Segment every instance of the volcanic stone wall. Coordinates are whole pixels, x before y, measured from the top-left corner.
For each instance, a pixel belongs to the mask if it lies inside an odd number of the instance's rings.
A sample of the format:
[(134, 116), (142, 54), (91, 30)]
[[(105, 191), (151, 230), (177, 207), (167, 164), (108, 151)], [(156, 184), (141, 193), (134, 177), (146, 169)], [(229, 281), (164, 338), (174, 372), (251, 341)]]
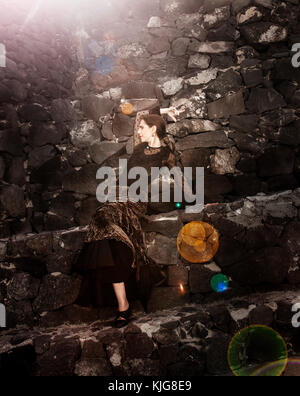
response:
[[(290, 308), (297, 300), (298, 293), (289, 291), (259, 294), (233, 299), (229, 302), (217, 302), (213, 304), (191, 304), (146, 315), (141, 314), (123, 329), (111, 328), (110, 321), (95, 321), (90, 324), (65, 324), (58, 327), (29, 329), (25, 326), (20, 326), (16, 329), (5, 330), (0, 340), (0, 356), (1, 374), (10, 376), (12, 371), (17, 375), (28, 376), (169, 376), (175, 377), (214, 376), (233, 376), (227, 360), (227, 352), (233, 336), (239, 331), (249, 325), (260, 325), (270, 326), (282, 336), (287, 344), (289, 356), (297, 360), (300, 352), (298, 330), (291, 327), (292, 312)], [(252, 361), (261, 361), (262, 347), (256, 344), (250, 347)], [(284, 376), (299, 376), (299, 370), (291, 363), (286, 368)], [(237, 366), (230, 365), (237, 372)]]
[[(279, 290), (298, 290), (300, 282), (299, 252), (300, 230), (299, 214), (300, 204), (300, 189), (271, 196), (257, 196), (232, 203), (209, 206), (199, 215), (187, 214), (182, 210), (162, 215), (153, 215), (143, 224), (148, 248), (147, 254), (155, 261), (165, 275), (165, 282), (153, 288), (148, 305), (148, 313), (183, 305), (190, 302), (205, 303), (241, 296), (247, 296), (258, 291), (263, 292)], [(81, 276), (74, 272), (73, 263), (82, 246), (88, 227), (78, 227), (67, 230), (42, 232), (38, 234), (20, 235), (9, 240), (0, 240), (0, 301), (6, 308), (8, 328), (23, 324), (47, 327), (56, 326), (66, 322), (74, 323), (87, 322), (110, 318), (112, 314), (113, 289), (110, 284), (103, 291), (107, 306), (100, 309), (80, 307), (75, 304), (81, 285)], [(193, 220), (206, 221), (217, 229), (220, 236), (220, 249), (213, 260), (204, 264), (192, 264), (184, 260), (177, 251), (176, 238), (182, 226)], [(212, 290), (210, 282), (213, 276), (220, 273), (227, 275), (229, 280), (229, 289), (224, 293), (218, 294)], [(144, 311), (141, 304), (137, 301), (132, 301), (135, 313)], [(184, 286), (182, 291), (178, 285)]]
[[(50, 6), (30, 13), (17, 7), (15, 2), (3, 5), (1, 16), (1, 39), (6, 48), (6, 67), (0, 67), (1, 122), (0, 127), (0, 300), (7, 308), (9, 327), (22, 323), (44, 325), (59, 324), (68, 318), (72, 321), (98, 319), (99, 312), (73, 306), (80, 287), (80, 277), (72, 272), (72, 263), (82, 244), (87, 225), (98, 204), (95, 195), (97, 185), (96, 172), (101, 165), (118, 166), (118, 158), (128, 158), (133, 148), (133, 131), (136, 112), (159, 104), (163, 107), (185, 105), (187, 109), (176, 124), (168, 120), (168, 134), (175, 141), (182, 166), (205, 166), (205, 186), (206, 202), (220, 202), (198, 216), (191, 216), (169, 207), (164, 215), (151, 218), (150, 224), (143, 224), (147, 234), (148, 254), (165, 270), (166, 282), (154, 290), (150, 303), (150, 311), (178, 305), (190, 300), (201, 301), (212, 294), (209, 281), (214, 274), (222, 272), (232, 279), (233, 294), (253, 292), (256, 288), (292, 287), (299, 284), (299, 204), (299, 137), (298, 86), (300, 79), (299, 69), (292, 66), (291, 46), (299, 40), (299, 6), (295, 2), (247, 1), (178, 1), (163, 0), (131, 2), (82, 2), (79, 9), (73, 8), (59, 14)], [(194, 219), (202, 219), (215, 226), (220, 235), (220, 250), (214, 261), (204, 266), (182, 262), (177, 252), (176, 237), (181, 226)], [(122, 100), (132, 103), (134, 110), (130, 116), (121, 112)], [(294, 190), (267, 197), (261, 193), (270, 194), (287, 189)], [(184, 286), (186, 294), (179, 294), (178, 283)]]
[(63, 161), (58, 145), (68, 141), (68, 126), (66, 122), (73, 119), (71, 104), (64, 99), (71, 97), (73, 78), (72, 71), (74, 67), (69, 33), (57, 14), (47, 7), (34, 9), (34, 2), (9, 2), (1, 1), (0, 34), (5, 62), (0, 69), (0, 220), (0, 237), (7, 237), (14, 234), (30, 232), (38, 232), (53, 225), (51, 214), (46, 214), (49, 209), (48, 202), (54, 191), (60, 191), (61, 185), (60, 173), (57, 168)]
[[(169, 119), (168, 130), (169, 136), (174, 139), (183, 166), (205, 166), (205, 202), (217, 202), (230, 201), (260, 192), (268, 193), (295, 188), (299, 185), (298, 164), (299, 135), (298, 98), (299, 69), (292, 67), (292, 47), (299, 39), (299, 6), (293, 2), (259, 1), (164, 1), (126, 3), (127, 8), (122, 8), (108, 17), (101, 6), (103, 17), (100, 24), (97, 11), (92, 19), (88, 11), (82, 14), (84, 30), (77, 36), (79, 43), (78, 57), (82, 67), (78, 73), (75, 86), (78, 95), (82, 95), (82, 110), (96, 122), (102, 117), (102, 142), (95, 144), (91, 157), (100, 166), (104, 158), (101, 152), (110, 147), (106, 141), (119, 142), (127, 141), (127, 153), (131, 153), (132, 145), (131, 141), (134, 112), (130, 117), (120, 112), (120, 100), (133, 104), (135, 110), (147, 108), (150, 99), (156, 98), (162, 107), (186, 105), (187, 110), (175, 124)], [(112, 108), (113, 102), (116, 106), (110, 119), (105, 119), (104, 108)], [(82, 203), (87, 210), (87, 200)], [(115, 146), (117, 152), (121, 146)]]
[[(1, 67), (0, 99), (1, 103), (0, 148), (1, 210), (0, 237), (5, 238), (18, 233), (47, 231), (87, 225), (98, 204), (95, 197), (97, 168), (104, 165), (116, 167), (118, 158), (127, 158), (133, 150), (133, 129), (136, 112), (159, 104), (163, 107), (185, 105), (187, 109), (175, 124), (168, 119), (168, 134), (175, 141), (182, 166), (205, 166), (205, 202), (226, 202), (261, 192), (269, 193), (299, 187), (299, 69), (292, 66), (292, 46), (299, 41), (299, 7), (297, 2), (230, 0), (207, 1), (181, 0), (78, 2), (59, 10), (47, 2), (38, 10), (13, 1), (1, 8), (1, 39), (6, 48), (6, 68)], [(133, 104), (134, 110), (131, 115), (122, 114), (120, 105), (122, 99)]]

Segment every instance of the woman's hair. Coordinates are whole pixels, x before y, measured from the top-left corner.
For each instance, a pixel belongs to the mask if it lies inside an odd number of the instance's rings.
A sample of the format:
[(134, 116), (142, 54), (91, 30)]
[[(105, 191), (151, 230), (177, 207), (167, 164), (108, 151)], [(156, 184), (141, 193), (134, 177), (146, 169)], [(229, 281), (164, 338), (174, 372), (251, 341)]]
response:
[(151, 114), (141, 117), (141, 118), (150, 128), (154, 126), (158, 127), (157, 128), (157, 134), (160, 140), (166, 144), (169, 148), (172, 153), (176, 152), (175, 151), (175, 146), (173, 142), (171, 142), (166, 132), (166, 128), (167, 124), (163, 117), (159, 115), (155, 114)]

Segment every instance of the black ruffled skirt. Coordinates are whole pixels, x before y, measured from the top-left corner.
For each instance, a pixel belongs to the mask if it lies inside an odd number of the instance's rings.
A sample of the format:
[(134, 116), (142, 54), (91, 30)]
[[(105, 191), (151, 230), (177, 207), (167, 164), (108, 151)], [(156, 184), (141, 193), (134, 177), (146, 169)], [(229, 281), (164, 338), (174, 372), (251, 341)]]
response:
[(112, 239), (104, 239), (102, 240), (85, 243), (75, 263), (74, 270), (78, 273), (83, 276), (80, 292), (75, 304), (83, 306), (101, 307), (102, 306), (117, 306), (117, 301), (111, 284), (124, 282), (128, 300), (133, 300), (137, 298), (136, 274), (136, 270), (131, 267), (133, 260), (133, 254), (131, 249), (125, 243)]

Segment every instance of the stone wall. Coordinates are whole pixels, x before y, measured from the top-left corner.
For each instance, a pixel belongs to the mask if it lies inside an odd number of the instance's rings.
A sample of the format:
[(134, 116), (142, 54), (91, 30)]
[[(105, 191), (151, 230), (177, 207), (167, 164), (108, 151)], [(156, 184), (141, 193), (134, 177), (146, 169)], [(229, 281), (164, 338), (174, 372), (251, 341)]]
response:
[[(231, 202), (245, 196), (297, 188), (299, 184), (299, 126), (298, 99), (299, 69), (292, 67), (292, 45), (299, 40), (299, 8), (297, 2), (235, 0), (201, 1), (164, 0), (146, 1), (75, 2), (72, 7), (67, 1), (61, 10), (57, 1), (46, 3), (38, 10), (31, 9), (33, 2), (28, 0), (22, 6), (17, 2), (6, 2), (1, 9), (1, 36), (7, 52), (7, 68), (0, 68), (1, 121), (0, 128), (0, 204), (1, 208), (0, 238), (30, 232), (36, 233), (87, 225), (98, 204), (95, 197), (97, 168), (104, 165), (117, 166), (118, 157), (127, 158), (132, 151), (132, 135), (136, 111), (151, 107), (155, 101), (164, 107), (186, 105), (187, 110), (175, 124), (168, 119), (168, 134), (176, 143), (182, 166), (205, 166), (205, 202)], [(135, 106), (132, 115), (123, 115), (120, 105), (123, 98)]]
[[(230, 374), (226, 358), (228, 344), (236, 332), (247, 325), (256, 324), (271, 326), (281, 333), (288, 345), (290, 357), (300, 353), (297, 332), (291, 325), (291, 305), (298, 302), (300, 278), (299, 255), (300, 250), (299, 129), (299, 69), (292, 66), (292, 45), (300, 41), (298, 0), (281, 1), (271, 0), (141, 0), (81, 1), (67, 2), (51, 1), (36, 9), (31, 0), (5, 2), (0, 0), (0, 36), (6, 50), (6, 67), (0, 67), (0, 304), (5, 304), (8, 330), (0, 329), (0, 369), (3, 374), (42, 375), (211, 375)], [(168, 118), (168, 135), (175, 141), (182, 166), (205, 166), (205, 202), (210, 203), (201, 214), (193, 215), (169, 206), (165, 213), (154, 214), (143, 224), (149, 254), (165, 274), (165, 282), (152, 290), (147, 315), (138, 301), (133, 301), (134, 323), (122, 330), (111, 329), (112, 306), (100, 310), (75, 306), (82, 278), (72, 268), (82, 245), (88, 223), (98, 204), (95, 197), (97, 168), (106, 165), (116, 167), (120, 158), (128, 158), (133, 150), (133, 128), (137, 111), (151, 108), (157, 104), (162, 107), (186, 105), (187, 110), (175, 124)], [(203, 265), (186, 262), (177, 251), (176, 238), (182, 226), (193, 220), (203, 220), (214, 226), (220, 235), (220, 248), (213, 260)], [(223, 272), (229, 279), (229, 289), (221, 294), (213, 291), (210, 284), (211, 276)], [(127, 115), (120, 110), (124, 100), (133, 104), (133, 114)]]
[[(0, 341), (0, 366), (2, 375), (11, 375), (34, 376), (139, 376), (143, 377), (152, 376), (189, 377), (206, 376), (233, 376), (227, 360), (227, 351), (233, 337), (239, 330), (251, 325), (270, 326), (284, 337), (290, 359), (284, 372), (284, 376), (299, 376), (298, 360), (300, 351), (298, 329), (291, 327), (292, 314), (290, 307), (299, 299), (297, 291), (257, 294), (212, 304), (191, 304), (146, 315), (141, 314), (123, 329), (113, 329), (110, 321), (95, 321), (90, 324), (67, 324), (53, 328), (30, 328), (20, 325), (18, 329), (3, 331)], [(252, 369), (262, 367), (262, 358), (266, 356), (261, 345), (256, 344), (249, 348), (245, 341), (243, 345), (250, 356), (248, 363), (252, 363)], [(235, 357), (241, 363), (243, 358)]]
[[(300, 224), (299, 219), (300, 189), (272, 196), (260, 195), (232, 203), (207, 206), (202, 214), (187, 214), (182, 210), (150, 217), (148, 222), (143, 224), (148, 248), (148, 254), (160, 267), (165, 274), (165, 282), (152, 290), (147, 311), (152, 312), (183, 305), (190, 302), (205, 303), (246, 295), (259, 291), (281, 290), (297, 288), (300, 282), (299, 256)], [(107, 307), (98, 309), (80, 307), (74, 304), (78, 296), (82, 277), (74, 272), (73, 264), (82, 246), (82, 242), (87, 230), (87, 226), (72, 228), (68, 230), (48, 231), (37, 234), (20, 235), (6, 240), (0, 240), (0, 302), (6, 306), (8, 328), (21, 325), (49, 327), (60, 325), (66, 322), (75, 323), (108, 318), (114, 311), (111, 305), (113, 290), (111, 284), (104, 293), (109, 303)], [(192, 220), (206, 221), (217, 229), (220, 236), (220, 248), (213, 261), (203, 264), (192, 264), (184, 260), (177, 251), (176, 238), (182, 226)], [(225, 293), (218, 294), (212, 290), (210, 283), (212, 276), (222, 272), (230, 278), (229, 288)], [(144, 312), (139, 301), (132, 301), (135, 312)], [(183, 284), (184, 292), (180, 290), (179, 284)]]
[[(100, 93), (107, 107), (115, 103), (117, 113), (102, 126), (102, 138), (120, 142), (128, 140), (127, 153), (131, 151), (132, 117), (120, 113), (120, 100), (126, 100), (137, 108), (137, 99), (141, 108), (147, 107), (146, 99), (157, 98), (162, 106), (186, 106), (187, 110), (174, 125), (169, 118), (168, 133), (175, 140), (182, 166), (205, 166), (205, 202), (233, 201), (241, 197), (262, 192), (270, 193), (293, 188), (299, 186), (298, 167), (299, 128), (297, 94), (299, 79), (299, 70), (292, 67), (292, 46), (298, 39), (299, 6), (292, 2), (252, 1), (167, 1), (129, 3), (112, 15), (105, 15), (100, 26), (95, 16), (91, 19), (88, 9), (82, 16), (84, 31), (80, 35), (80, 48), (78, 54), (82, 68), (78, 73), (76, 81), (77, 93), (83, 97), (82, 103), (87, 115), (93, 115), (94, 122), (104, 115), (100, 110)], [(101, 165), (104, 156), (94, 156), (94, 160)], [(95, 148), (108, 147), (107, 142), (102, 142)], [(90, 111), (91, 103), (94, 109), (99, 106), (98, 114)], [(111, 11), (115, 5), (111, 1)]]
[(54, 220), (49, 210), (56, 200), (49, 206), (50, 201), (53, 197), (54, 191), (60, 191), (61, 176), (58, 168), (63, 166), (63, 157), (58, 145), (68, 141), (69, 122), (74, 118), (73, 110), (68, 99), (72, 94), (73, 74), (77, 68), (72, 51), (69, 30), (51, 7), (47, 8), (46, 1), (38, 9), (34, 6), (37, 2), (29, 1), (13, 1), (9, 2), (1, 1), (0, 29), (1, 43), (5, 46), (6, 54), (5, 67), (0, 67), (0, 233), (1, 237), (29, 232), (38, 232), (53, 225)]
[[(299, 190), (294, 190), (298, 185), (298, 113), (297, 106), (299, 71), (291, 65), (291, 48), (298, 36), (298, 6), (293, 3), (234, 1), (202, 2), (196, 1), (162, 0), (153, 2), (125, 3), (118, 8), (115, 1), (99, 5), (95, 2), (68, 9), (58, 15), (54, 5), (30, 11), (12, 2), (3, 6), (1, 36), (6, 48), (6, 68), (1, 68), (0, 185), (1, 224), (0, 229), (0, 301), (6, 305), (9, 327), (24, 323), (42, 325), (59, 324), (67, 320), (91, 320), (107, 313), (73, 306), (82, 280), (72, 269), (73, 261), (81, 247), (87, 225), (98, 204), (95, 197), (97, 168), (104, 165), (117, 166), (119, 158), (128, 158), (133, 148), (133, 129), (136, 112), (159, 103), (162, 107), (186, 105), (187, 109), (176, 124), (168, 120), (168, 134), (175, 141), (183, 166), (204, 166), (206, 170), (205, 185), (206, 202), (221, 202), (208, 208), (200, 215), (188, 215), (170, 206), (168, 213), (152, 216), (150, 223), (145, 224), (149, 255), (161, 266), (166, 275), (165, 283), (153, 291), (149, 307), (150, 311), (218, 297), (211, 290), (209, 282), (213, 274), (221, 272), (230, 277), (232, 283), (228, 295), (244, 294), (262, 288), (266, 290), (284, 286), (291, 287), (299, 283)], [(197, 219), (206, 221), (215, 226), (221, 237), (220, 249), (214, 261), (203, 265), (186, 263), (179, 257), (175, 239), (181, 227), (189, 221)], [(131, 115), (122, 114), (121, 107), (122, 100), (132, 102), (134, 110)], [(294, 189), (274, 196), (268, 194), (287, 189)], [(180, 283), (185, 287), (184, 295), (177, 288)]]

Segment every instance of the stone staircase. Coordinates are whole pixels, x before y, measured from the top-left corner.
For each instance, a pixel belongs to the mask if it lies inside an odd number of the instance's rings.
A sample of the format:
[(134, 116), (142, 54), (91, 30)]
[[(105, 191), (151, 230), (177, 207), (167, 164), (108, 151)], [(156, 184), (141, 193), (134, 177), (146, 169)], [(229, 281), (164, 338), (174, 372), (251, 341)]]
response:
[[(300, 189), (270, 196), (260, 195), (229, 204), (208, 205), (201, 214), (188, 214), (181, 210), (149, 217), (149, 222), (143, 225), (148, 247), (148, 255), (159, 265), (166, 276), (165, 283), (154, 289), (148, 306), (149, 312), (165, 309), (189, 302), (201, 301), (208, 296), (215, 296), (210, 285), (211, 276), (222, 272), (231, 279), (229, 294), (233, 296), (237, 293), (250, 293), (259, 287), (273, 288), (282, 285), (297, 285), (300, 281), (299, 256), (299, 240), (300, 224), (298, 220), (300, 201)], [(0, 302), (6, 306), (9, 328), (21, 324), (36, 325), (47, 322), (52, 317), (62, 318), (74, 311), (72, 304), (76, 299), (81, 285), (81, 277), (72, 270), (73, 263), (82, 246), (84, 237), (88, 226), (50, 232), (43, 232), (36, 234), (20, 234), (7, 239), (0, 240), (0, 291)], [(181, 227), (192, 220), (205, 220), (216, 228), (220, 236), (220, 248), (213, 261), (204, 265), (194, 264), (185, 261), (177, 252), (176, 237)], [(91, 318), (95, 318), (94, 310), (90, 310)], [(184, 294), (179, 289), (180, 283), (184, 288)], [(82, 314), (87, 320), (87, 315), (84, 310)]]
[[(219, 301), (203, 304), (189, 304), (148, 314), (135, 308), (131, 322), (127, 327), (118, 330), (112, 327), (112, 317), (90, 323), (73, 324), (67, 323), (54, 327), (36, 327), (20, 326), (12, 330), (2, 330), (0, 340), (0, 367), (2, 375), (8, 375), (13, 371), (14, 375), (47, 376), (167, 376), (175, 377), (182, 376), (232, 376), (227, 360), (227, 351), (232, 337), (241, 329), (249, 325), (256, 324), (269, 326), (281, 333), (287, 343), (289, 358), (294, 359), (300, 354), (298, 330), (291, 327), (291, 305), (299, 300), (299, 287), (291, 291), (283, 290), (264, 293), (257, 293), (242, 297), (226, 300), (223, 296)], [(288, 366), (284, 375), (299, 375), (297, 368)]]
[[(254, 323), (273, 327), (283, 336), (288, 346), (290, 358), (300, 352), (297, 331), (292, 325), (292, 306), (300, 301), (299, 292), (300, 277), (299, 258), (300, 223), (299, 219), (300, 189), (269, 196), (262, 194), (232, 203), (208, 205), (201, 214), (188, 214), (181, 210), (149, 217), (149, 221), (143, 224), (149, 254), (166, 274), (166, 283), (153, 289), (146, 313), (138, 300), (133, 302), (133, 318), (129, 326), (120, 330), (113, 328), (112, 321), (115, 314), (115, 307), (106, 307), (101, 309), (80, 307), (75, 304), (82, 278), (72, 270), (73, 261), (80, 249), (87, 227), (77, 227), (66, 230), (14, 236), (0, 241), (0, 303), (5, 304), (7, 316), (7, 328), (0, 330), (0, 367), (2, 373), (13, 371), (30, 375), (175, 375), (232, 375), (225, 357), (229, 343), (235, 333), (246, 326)], [(187, 263), (176, 250), (176, 237), (181, 227), (192, 220), (201, 220), (212, 224), (218, 231), (220, 238), (220, 248), (213, 261), (204, 265)], [(221, 272), (230, 278), (229, 289), (224, 293), (215, 293), (209, 283), (213, 275)], [(178, 288), (179, 284), (184, 285), (184, 293)]]

